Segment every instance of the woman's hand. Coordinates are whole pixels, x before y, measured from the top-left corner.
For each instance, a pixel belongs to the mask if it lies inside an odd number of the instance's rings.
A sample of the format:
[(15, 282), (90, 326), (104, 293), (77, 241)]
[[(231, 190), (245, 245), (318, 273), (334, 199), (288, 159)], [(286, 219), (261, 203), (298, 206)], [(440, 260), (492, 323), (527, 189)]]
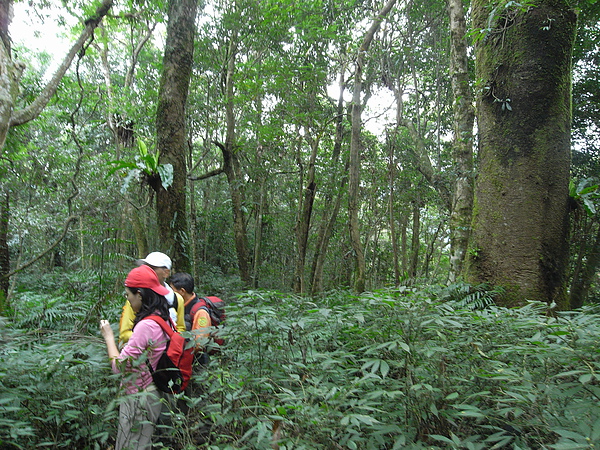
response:
[(119, 357), (119, 353), (115, 341), (113, 331), (110, 324), (107, 320), (100, 320), (100, 330), (106, 342), (107, 349), (108, 355), (111, 360)]
[(100, 330), (103, 336), (107, 341), (110, 340), (114, 341), (114, 336), (113, 331), (110, 324), (107, 320), (100, 320)]

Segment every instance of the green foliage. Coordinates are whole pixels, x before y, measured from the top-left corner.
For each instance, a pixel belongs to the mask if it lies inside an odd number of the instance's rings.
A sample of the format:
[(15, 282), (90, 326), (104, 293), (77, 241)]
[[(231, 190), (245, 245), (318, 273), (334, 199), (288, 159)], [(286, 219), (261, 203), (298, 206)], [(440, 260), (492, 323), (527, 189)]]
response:
[(595, 178), (586, 178), (576, 183), (576, 180), (570, 179), (569, 192), (572, 198), (581, 202), (585, 210), (589, 216), (594, 216), (597, 210), (596, 205), (600, 198), (600, 186)]
[(30, 448), (42, 446), (52, 446), (56, 448), (94, 448), (94, 441), (99, 444), (106, 443), (112, 432), (104, 425), (103, 420), (115, 420), (114, 412), (107, 410), (108, 399), (115, 398), (117, 385), (111, 378), (105, 354), (97, 339), (37, 329), (21, 329), (8, 324), (3, 330), (3, 339), (0, 349), (0, 410), (0, 448), (11, 443), (17, 448)]
[(482, 284), (475, 286), (461, 282), (448, 286), (443, 286), (437, 296), (439, 300), (447, 302), (456, 302), (457, 306), (461, 308), (472, 309), (483, 309), (494, 304), (494, 300), (497, 296), (501, 296), (504, 292), (504, 288), (498, 287), (492, 288), (486, 284)]
[[(599, 310), (588, 308), (578, 312), (551, 314), (546, 304), (532, 303), (517, 309), (498, 308), (487, 300), (496, 294), (481, 287), (458, 285), (398, 289), (356, 296), (336, 290), (317, 300), (270, 291), (248, 291), (229, 302), (227, 323), (222, 331), (227, 343), (205, 372), (197, 372), (193, 382), (200, 387), (194, 396), (179, 398), (190, 407), (186, 416), (171, 408), (170, 424), (161, 425), (159, 440), (165, 448), (262, 449), (270, 447), (275, 429), (280, 427), (279, 449), (330, 449), (332, 441), (344, 449), (497, 448), (546, 449), (583, 448), (600, 443), (600, 382), (597, 343), (600, 336)], [(93, 336), (66, 332), (58, 313), (51, 324), (55, 330), (33, 326), (43, 307), (19, 309), (18, 320), (7, 322), (0, 344), (0, 445), (13, 444), (18, 447), (95, 448), (112, 445), (115, 434), (116, 385), (107, 363), (103, 341), (93, 331)], [(28, 302), (48, 304), (47, 311), (61, 302), (54, 298), (29, 296)]]
[(228, 310), (227, 346), (220, 365), (211, 367), (209, 403), (200, 408), (213, 422), (212, 448), (266, 448), (274, 422), (283, 422), (282, 448), (328, 448), (332, 441), (345, 448), (500, 448), (509, 444), (512, 448), (574, 448), (582, 442), (599, 442), (597, 421), (599, 413), (594, 341), (600, 331), (594, 311), (549, 317), (546, 305), (533, 303), (517, 310), (500, 309), (486, 302), (487, 308), (474, 310), (471, 302), (494, 296), (480, 289), (408, 289), (354, 297), (338, 291), (317, 302), (272, 292), (248, 292)]
[(158, 176), (164, 189), (167, 189), (173, 183), (173, 166), (170, 164), (159, 164), (159, 154), (149, 152), (144, 141), (138, 138), (137, 141), (138, 153), (135, 157), (135, 162), (120, 160), (111, 161), (110, 164), (113, 166), (106, 175), (110, 176), (119, 170), (125, 169), (129, 170), (124, 180), (121, 190), (122, 193), (126, 192), (132, 179), (141, 177), (142, 179), (147, 181)]

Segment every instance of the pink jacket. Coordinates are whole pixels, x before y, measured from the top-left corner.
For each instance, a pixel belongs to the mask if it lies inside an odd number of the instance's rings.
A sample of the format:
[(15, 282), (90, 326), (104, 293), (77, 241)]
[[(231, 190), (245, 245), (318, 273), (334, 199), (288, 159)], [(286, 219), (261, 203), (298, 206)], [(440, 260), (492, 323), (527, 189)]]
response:
[(145, 359), (138, 361), (141, 357), (146, 355), (153, 368), (155, 368), (160, 357), (166, 347), (166, 343), (168, 338), (157, 323), (152, 320), (141, 320), (135, 327), (129, 340), (121, 350), (119, 359), (113, 360), (112, 367), (114, 373), (118, 373), (122, 372), (127, 374), (123, 379), (122, 384), (128, 394), (135, 393), (148, 387), (152, 382), (152, 377)]

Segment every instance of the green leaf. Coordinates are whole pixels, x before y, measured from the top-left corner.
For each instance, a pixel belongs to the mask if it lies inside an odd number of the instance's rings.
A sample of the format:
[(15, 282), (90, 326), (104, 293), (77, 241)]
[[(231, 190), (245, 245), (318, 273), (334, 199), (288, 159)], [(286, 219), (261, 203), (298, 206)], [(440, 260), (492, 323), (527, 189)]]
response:
[(140, 156), (139, 160), (141, 161), (140, 169), (147, 173), (148, 175), (152, 175), (158, 171), (158, 159), (157, 155), (145, 154)]
[(589, 215), (594, 215), (596, 214), (596, 210), (594, 202), (590, 199), (586, 197), (583, 197), (584, 208), (585, 208)]
[(170, 164), (161, 164), (158, 168), (158, 172), (161, 178), (161, 182), (164, 189), (168, 189), (172, 185), (173, 181), (173, 166)]
[(585, 442), (586, 441), (586, 437), (578, 433), (574, 432), (570, 430), (560, 429), (552, 429), (552, 431), (558, 434), (563, 437), (575, 440), (576, 441), (581, 441)]
[(383, 379), (384, 378), (388, 375), (388, 374), (390, 370), (390, 366), (389, 365), (386, 361), (382, 360), (381, 359), (380, 367), (380, 371)]
[(403, 342), (399, 342), (400, 347), (405, 351), (408, 353), (411, 353), (411, 350), (409, 345)]
[(113, 166), (107, 173), (107, 177), (112, 175), (117, 171), (121, 169), (137, 169), (137, 165), (134, 163), (128, 161), (118, 160), (115, 160), (108, 163)]
[(146, 145), (144, 141), (143, 140), (138, 138), (137, 140), (138, 148), (139, 155), (142, 157), (146, 156), (148, 154), (148, 150)]
[(575, 375), (579, 375), (587, 372), (583, 371), (584, 370), (572, 370), (570, 371), (564, 372), (554, 375), (554, 378), (559, 378), (570, 377)]
[(453, 445), (454, 443), (452, 440), (442, 435), (430, 434), (429, 437), (437, 440), (443, 442)]
[(589, 373), (585, 374), (584, 374), (579, 377), (579, 382), (583, 384), (586, 384), (590, 382), (593, 377), (593, 374)]

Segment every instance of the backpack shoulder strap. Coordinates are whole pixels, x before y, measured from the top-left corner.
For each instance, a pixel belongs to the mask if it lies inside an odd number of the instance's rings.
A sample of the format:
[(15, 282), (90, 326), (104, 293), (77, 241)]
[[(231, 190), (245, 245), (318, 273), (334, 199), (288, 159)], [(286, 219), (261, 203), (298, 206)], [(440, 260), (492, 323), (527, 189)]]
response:
[(185, 304), (183, 297), (178, 292), (174, 292), (174, 302), (173, 306), (178, 312), (180, 304), (183, 305)]
[(199, 302), (198, 298), (196, 295), (193, 300), (191, 300), (186, 306), (185, 304), (184, 313), (187, 314), (192, 314), (197, 310), (196, 306)]
[(196, 296), (194, 301), (191, 303), (190, 314), (194, 315), (199, 309), (206, 305), (207, 304), (203, 301), (204, 299), (197, 296)]
[(152, 320), (158, 324), (159, 324), (162, 329), (169, 337), (170, 339), (174, 332), (174, 331), (166, 322), (166, 321), (159, 316), (154, 314), (149, 316), (148, 316), (141, 320)]

